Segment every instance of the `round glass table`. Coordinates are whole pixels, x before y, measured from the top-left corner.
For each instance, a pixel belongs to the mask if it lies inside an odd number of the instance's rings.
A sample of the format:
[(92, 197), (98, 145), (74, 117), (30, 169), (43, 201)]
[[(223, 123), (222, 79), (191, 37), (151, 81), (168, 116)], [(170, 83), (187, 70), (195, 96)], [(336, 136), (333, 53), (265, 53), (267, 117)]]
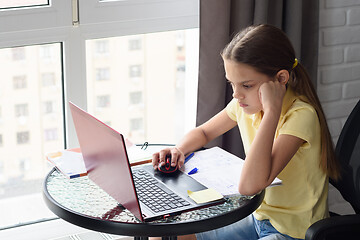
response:
[(134, 236), (134, 239), (146, 239), (153, 236), (161, 236), (165, 239), (176, 239), (176, 236), (189, 234), (207, 231), (225, 226), (237, 221), (251, 214), (261, 203), (264, 197), (264, 191), (254, 196), (237, 196), (227, 197), (225, 202), (219, 205), (212, 206), (183, 213), (182, 214), (151, 222), (140, 222), (132, 213), (125, 209), (110, 196), (91, 181), (87, 176), (71, 179), (67, 178), (54, 167), (46, 177), (44, 181), (43, 192), (45, 202), (51, 211), (61, 218), (73, 224), (96, 231), (119, 235)]

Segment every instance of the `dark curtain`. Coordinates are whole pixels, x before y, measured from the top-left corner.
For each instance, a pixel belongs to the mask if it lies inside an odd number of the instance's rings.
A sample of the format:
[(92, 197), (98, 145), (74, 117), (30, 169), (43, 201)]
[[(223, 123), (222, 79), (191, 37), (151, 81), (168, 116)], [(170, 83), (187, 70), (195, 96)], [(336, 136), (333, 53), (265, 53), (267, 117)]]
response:
[[(225, 46), (237, 32), (247, 26), (255, 24), (268, 23), (282, 29), (288, 36), (292, 42), (296, 52), (296, 56), (299, 60), (307, 69), (315, 86), (317, 78), (318, 40), (318, 29), (319, 4), (317, 0), (204, 0), (200, 0), (200, 42), (199, 65), (198, 103), (197, 108), (197, 125), (202, 124), (224, 108), (232, 98), (232, 89), (226, 82), (223, 64), (220, 53)], [(219, 146), (240, 157), (244, 157), (244, 152), (238, 128), (235, 128), (212, 142), (206, 147)]]

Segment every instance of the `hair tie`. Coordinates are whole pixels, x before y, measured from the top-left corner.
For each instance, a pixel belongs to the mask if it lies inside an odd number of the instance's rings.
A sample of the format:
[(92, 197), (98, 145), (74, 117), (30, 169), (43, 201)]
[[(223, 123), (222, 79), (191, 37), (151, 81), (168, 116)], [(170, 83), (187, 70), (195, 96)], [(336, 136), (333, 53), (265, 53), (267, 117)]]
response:
[(298, 64), (298, 61), (296, 57), (295, 60), (295, 61), (292, 67), (293, 70)]

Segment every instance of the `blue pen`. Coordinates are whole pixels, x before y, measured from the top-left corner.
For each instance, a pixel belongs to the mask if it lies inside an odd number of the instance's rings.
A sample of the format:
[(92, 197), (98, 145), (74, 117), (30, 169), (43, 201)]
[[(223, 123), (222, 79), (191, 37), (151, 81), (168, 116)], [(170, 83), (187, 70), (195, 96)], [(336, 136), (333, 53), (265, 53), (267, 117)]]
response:
[(198, 168), (193, 168), (189, 173), (188, 171), (188, 175), (195, 174), (198, 170)]
[(185, 162), (183, 163), (185, 163), (191, 159), (194, 155), (194, 152), (190, 153), (185, 159)]

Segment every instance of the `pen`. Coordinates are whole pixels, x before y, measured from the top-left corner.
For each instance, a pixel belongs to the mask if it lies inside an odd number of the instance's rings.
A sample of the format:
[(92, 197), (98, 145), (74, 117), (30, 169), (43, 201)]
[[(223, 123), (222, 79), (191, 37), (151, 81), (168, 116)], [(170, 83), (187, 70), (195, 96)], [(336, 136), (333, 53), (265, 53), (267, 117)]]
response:
[(189, 173), (188, 171), (188, 175), (195, 174), (198, 170), (198, 168), (193, 168)]
[(191, 159), (194, 155), (194, 152), (190, 153), (185, 159), (185, 162), (183, 163), (185, 163)]

